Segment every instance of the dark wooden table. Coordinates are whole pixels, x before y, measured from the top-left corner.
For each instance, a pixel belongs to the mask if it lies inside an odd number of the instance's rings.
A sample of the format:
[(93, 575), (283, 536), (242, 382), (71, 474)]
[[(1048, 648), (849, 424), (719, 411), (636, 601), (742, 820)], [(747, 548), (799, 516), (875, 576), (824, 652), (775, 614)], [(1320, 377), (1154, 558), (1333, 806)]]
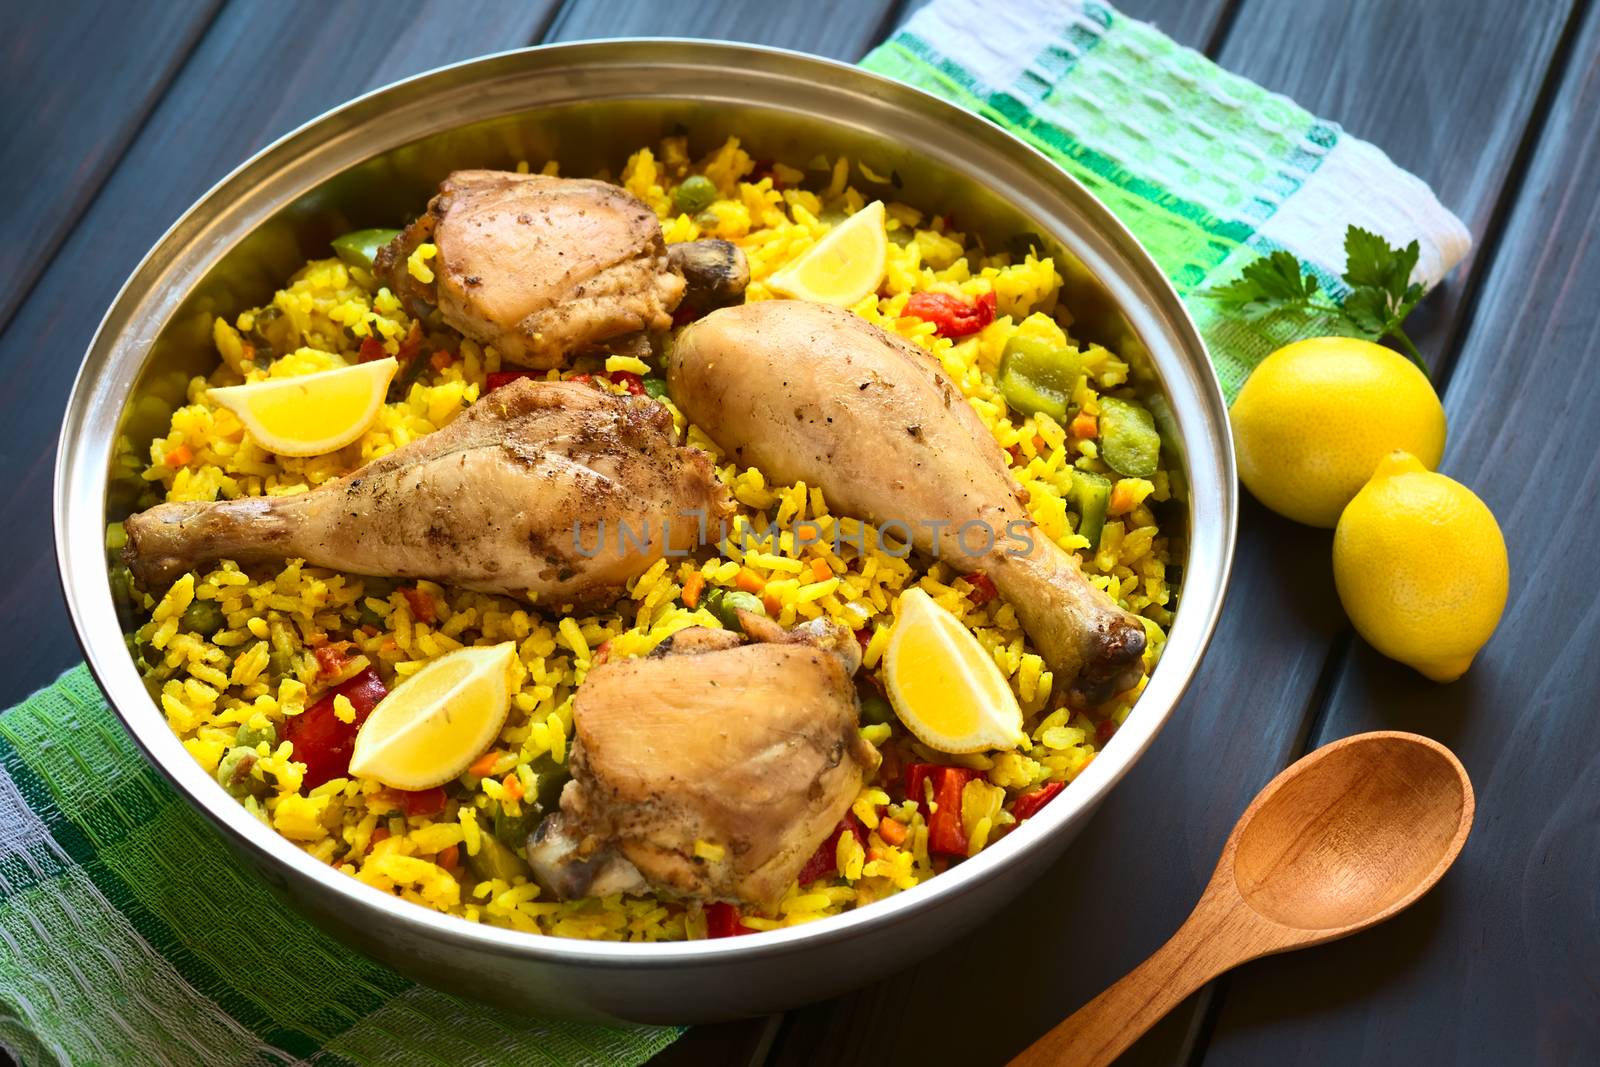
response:
[[(999, 1063), (1154, 949), (1190, 909), (1236, 816), (1261, 785), (1305, 750), (1359, 730), (1402, 727), (1437, 737), (1458, 751), (1478, 787), (1479, 821), (1455, 870), (1419, 905), (1386, 926), (1321, 950), (1251, 964), (1197, 995), (1127, 1055), (1134, 1064), (1600, 1063), (1600, 618), (1595, 565), (1600, 543), (1600, 3), (1577, 0), (1124, 0), (1124, 10), (1377, 144), (1432, 185), (1473, 231), (1475, 253), (1420, 312), (1415, 336), (1443, 389), (1451, 430), (1443, 470), (1475, 488), (1500, 518), (1512, 553), (1513, 591), (1498, 634), (1463, 681), (1439, 687), (1379, 657), (1352, 635), (1331, 585), (1328, 533), (1294, 526), (1246, 502), (1231, 597), (1211, 652), (1173, 721), (1061, 862), (1004, 915), (925, 963), (862, 991), (776, 1018), (696, 1029), (659, 1059), (676, 1064)], [(79, 359), (102, 312), (145, 249), (209, 185), (275, 136), (362, 91), (439, 64), (530, 43), (627, 34), (721, 37), (775, 44), (855, 61), (917, 5), (884, 0), (795, 3), (507, 0), (443, 3), (52, 0), (0, 10), (0, 184), (11, 230), (0, 248), (0, 451), (14, 486), (0, 505), (8, 549), (0, 560), (0, 643), (11, 652), (0, 700), (11, 704), (79, 658), (54, 577), (48, 499), (59, 415)]]

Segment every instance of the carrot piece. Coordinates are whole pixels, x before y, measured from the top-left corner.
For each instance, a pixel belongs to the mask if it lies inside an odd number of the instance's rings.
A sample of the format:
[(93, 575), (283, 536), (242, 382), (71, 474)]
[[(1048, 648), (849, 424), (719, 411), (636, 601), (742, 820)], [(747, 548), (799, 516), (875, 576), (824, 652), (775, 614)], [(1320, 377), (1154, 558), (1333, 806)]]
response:
[(765, 586), (765, 580), (747, 568), (741, 568), (736, 578), (736, 587), (744, 592), (759, 593)]
[(704, 575), (699, 572), (694, 572), (683, 582), (681, 597), (682, 601), (686, 607), (692, 609), (696, 607), (703, 592), (706, 582)]
[(1086, 413), (1080, 412), (1072, 421), (1069, 428), (1072, 437), (1079, 439), (1095, 438), (1098, 433), (1098, 421), (1096, 417)]
[(431, 366), (437, 371), (442, 371), (454, 362), (454, 358), (452, 354), (447, 351), (437, 351), (431, 355), (429, 362)]
[(507, 774), (502, 781), (503, 788), (514, 799), (520, 801), (525, 794), (521, 780), (514, 771)]
[(763, 605), (769, 616), (776, 618), (782, 609), (782, 600), (775, 595), (771, 594), (767, 594), (762, 597)]
[(164, 464), (170, 468), (176, 468), (186, 466), (193, 458), (192, 449), (186, 444), (180, 444), (166, 453)]
[(468, 773), (480, 778), (487, 777), (492, 771), (502, 754), (499, 750), (490, 749), (468, 766)]
[(907, 830), (905, 826), (896, 820), (886, 818), (881, 820), (877, 829), (880, 836), (888, 844), (892, 846), (898, 846), (906, 840)]
[(818, 558), (812, 560), (810, 565), (814, 581), (819, 582), (825, 581), (832, 576), (832, 572), (825, 560)]
[(1113, 487), (1109, 498), (1108, 511), (1111, 515), (1121, 515), (1131, 511), (1135, 504), (1133, 487), (1126, 480), (1116, 482)]
[(439, 866), (452, 871), (459, 866), (459, 845), (452, 844), (441, 850), (436, 857), (436, 862)]

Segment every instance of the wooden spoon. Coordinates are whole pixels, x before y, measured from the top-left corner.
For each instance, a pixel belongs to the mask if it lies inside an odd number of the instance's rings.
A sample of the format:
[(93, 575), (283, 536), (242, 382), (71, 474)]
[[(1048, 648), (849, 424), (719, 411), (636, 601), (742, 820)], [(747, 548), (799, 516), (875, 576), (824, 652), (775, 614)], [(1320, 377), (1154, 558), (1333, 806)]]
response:
[(1035, 1042), (1012, 1065), (1108, 1065), (1166, 1013), (1209, 980), (1245, 961), (1342, 938), (1396, 915), (1434, 885), (1459, 854), (1471, 827), (1475, 803), (1469, 778), (1454, 754), (1438, 742), (1406, 732), (1373, 732), (1341, 739), (1308, 754), (1274, 778), (1243, 813), (1224, 847), (1218, 865), (1197, 906), (1175, 935), (1148, 960)]

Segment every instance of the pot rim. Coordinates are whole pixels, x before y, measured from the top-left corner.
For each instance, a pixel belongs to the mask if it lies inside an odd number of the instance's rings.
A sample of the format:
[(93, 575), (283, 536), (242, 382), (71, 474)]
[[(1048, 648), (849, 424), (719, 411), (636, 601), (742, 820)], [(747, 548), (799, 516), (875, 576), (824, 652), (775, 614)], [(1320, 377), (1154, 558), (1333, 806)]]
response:
[[(515, 49), (447, 65), (369, 92), (309, 120), (257, 152), (210, 188), (157, 241), (116, 295), (90, 344), (72, 389), (58, 447), (53, 504), (57, 561), (65, 599), (86, 661), (112, 707), (145, 755), (191, 805), (257, 860), (336, 898), (356, 922), (396, 924), (410, 933), (489, 955), (595, 967), (672, 969), (681, 965), (779, 958), (848, 939), (868, 928), (887, 928), (924, 920), (942, 900), (1004, 873), (1027, 850), (1044, 847), (1088, 814), (1151, 744), (1189, 683), (1216, 626), (1231, 569), (1237, 518), (1236, 478), (1224, 400), (1198, 330), (1167, 279), (1125, 226), (1081, 185), (1042, 154), (993, 123), (926, 92), (840, 62), (773, 47), (677, 38), (622, 38)], [(377, 104), (417, 99), (430, 88), (448, 86), (509, 65), (626, 67), (641, 62), (713, 62), (745, 72), (789, 69), (945, 125), (1003, 154), (1033, 181), (1051, 181), (1112, 247), (1129, 279), (1153, 291), (1178, 363), (1158, 362), (1169, 398), (1187, 389), (1185, 411), (1211, 424), (1209, 436), (1180, 420), (1189, 471), (1203, 458), (1205, 479), (1191, 479), (1191, 548), (1181, 600), (1163, 659), (1123, 727), (1061, 796), (996, 843), (932, 880), (869, 905), (796, 927), (719, 940), (642, 943), (575, 940), (478, 924), (392, 897), (316, 860), (249, 814), (191, 758), (153, 705), (121, 640), (106, 578), (103, 543), (108, 448), (86, 445), (96, 414), (119, 413), (132, 382), (124, 332), (131, 312), (156, 289), (167, 259), (204, 237), (209, 214), (243, 195), (279, 162), (370, 124)], [(219, 261), (227, 247), (209, 246), (193, 276)], [(402, 140), (348, 160), (348, 167), (407, 142)], [(634, 98), (675, 98), (675, 93), (645, 87)], [(474, 114), (457, 125), (494, 117)], [(529, 103), (522, 112), (555, 105)], [(1197, 456), (1197, 439), (1209, 447)], [(1200, 501), (1201, 489), (1217, 494)]]

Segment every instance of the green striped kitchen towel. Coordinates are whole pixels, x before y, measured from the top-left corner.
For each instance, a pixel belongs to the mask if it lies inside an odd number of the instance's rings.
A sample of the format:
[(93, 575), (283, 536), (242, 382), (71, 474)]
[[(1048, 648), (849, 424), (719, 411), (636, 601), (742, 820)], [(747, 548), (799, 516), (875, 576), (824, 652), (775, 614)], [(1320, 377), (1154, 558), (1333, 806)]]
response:
[(639, 1064), (669, 1044), (680, 1032), (670, 1028), (614, 1028), (505, 1012), (422, 987), (329, 938), (285, 906), (230, 853), (217, 832), (179, 797), (140, 753), (108, 708), (88, 669), (80, 665), (0, 718), (0, 1044), (23, 1064), (83, 1065), (410, 1064), (450, 1067), (499, 1064), (586, 1065)]
[[(512, 1064), (638, 1064), (677, 1037), (676, 1029), (610, 1028), (508, 1014), (421, 987), (327, 938), (281, 904), (239, 865), (210, 826), (182, 802), (136, 750), (81, 666), (0, 718), (0, 1044), (24, 1064)], [(1338, 295), (1344, 226), (1356, 222), (1394, 241), (1420, 240), (1419, 279), (1432, 286), (1466, 253), (1467, 233), (1421, 182), (1395, 167), (1382, 153), (1105, 6), (1089, 2), (937, 0), (865, 61), (868, 67), (938, 93), (1016, 132), (1090, 187), (1141, 237), (1184, 295), (1233, 274), (1248, 257), (1277, 248), (1290, 249)], [(1202, 299), (1190, 302), (1230, 395), (1261, 356), (1289, 338), (1327, 330), (1325, 322), (1224, 322)]]
[(1272, 350), (1296, 338), (1344, 332), (1336, 321), (1317, 315), (1280, 315), (1252, 323), (1225, 316), (1197, 290), (1232, 278), (1254, 257), (1284, 248), (1298, 257), (1335, 299), (1343, 299), (1344, 239), (1348, 224), (1359, 225), (1398, 245), (1417, 239), (1421, 252), (1413, 279), (1431, 289), (1467, 254), (1470, 234), (1423, 182), (1396, 166), (1382, 152), (1284, 98), (1229, 73), (1153, 28), (1092, 0), (935, 0), (863, 61), (866, 68), (930, 91), (991, 120), (1046, 154), (1098, 196), (1146, 246), (1182, 295), (1206, 340), (1226, 396), (1231, 400), (1251, 370)]

